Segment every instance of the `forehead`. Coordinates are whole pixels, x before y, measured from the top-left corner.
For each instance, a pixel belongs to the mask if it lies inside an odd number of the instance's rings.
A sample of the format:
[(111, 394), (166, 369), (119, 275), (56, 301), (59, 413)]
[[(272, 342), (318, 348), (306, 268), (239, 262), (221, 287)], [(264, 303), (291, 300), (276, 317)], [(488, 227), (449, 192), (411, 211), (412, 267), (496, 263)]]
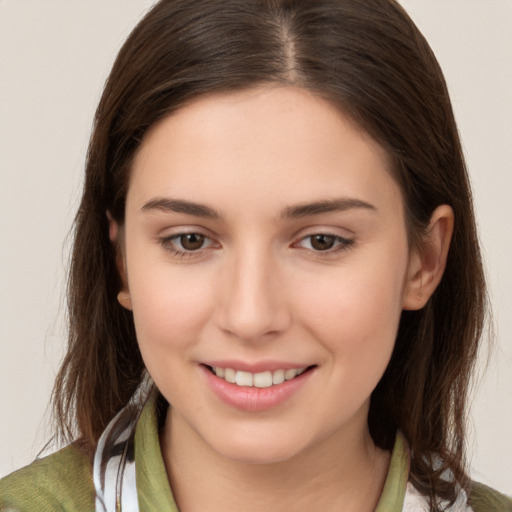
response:
[(329, 102), (307, 91), (295, 87), (267, 86), (234, 93), (213, 94), (198, 98), (158, 123), (148, 131), (134, 161), (128, 196), (128, 200), (139, 204), (155, 195), (179, 196), (197, 201), (228, 200), (240, 208), (247, 208), (250, 199), (263, 201), (270, 207), (281, 200), (293, 203), (307, 202), (313, 196), (327, 198), (332, 195), (369, 196), (374, 200), (391, 195), (396, 199), (401, 200), (398, 188), (392, 177), (390, 160), (385, 150), (347, 116)]

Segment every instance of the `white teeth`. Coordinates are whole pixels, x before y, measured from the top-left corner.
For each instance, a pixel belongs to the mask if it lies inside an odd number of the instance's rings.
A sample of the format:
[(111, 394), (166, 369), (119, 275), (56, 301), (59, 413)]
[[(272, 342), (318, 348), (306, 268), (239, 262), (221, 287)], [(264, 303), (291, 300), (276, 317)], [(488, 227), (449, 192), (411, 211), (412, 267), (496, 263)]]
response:
[(226, 368), (224, 372), (225, 373), (224, 378), (227, 382), (231, 383), (235, 383), (236, 381), (236, 371), (230, 368)]
[(252, 387), (253, 385), (253, 374), (248, 372), (241, 371), (237, 371), (236, 373), (236, 377), (235, 381), (238, 386)]
[(283, 370), (277, 370), (273, 372), (272, 377), (272, 382), (274, 385), (279, 384), (280, 384), (285, 381), (285, 371)]
[(284, 372), (284, 376), (285, 380), (290, 380), (297, 376), (298, 372), (298, 370), (296, 369), (289, 369)]
[(272, 372), (268, 371), (264, 372), (254, 374), (253, 383), (254, 387), (263, 388), (270, 387), (273, 383)]
[(268, 371), (254, 373), (243, 371), (237, 371), (231, 368), (212, 367), (212, 370), (218, 378), (222, 378), (228, 382), (244, 387), (250, 387), (265, 388), (280, 384), (285, 381), (291, 380), (305, 371), (306, 367), (294, 369), (279, 369), (272, 372)]

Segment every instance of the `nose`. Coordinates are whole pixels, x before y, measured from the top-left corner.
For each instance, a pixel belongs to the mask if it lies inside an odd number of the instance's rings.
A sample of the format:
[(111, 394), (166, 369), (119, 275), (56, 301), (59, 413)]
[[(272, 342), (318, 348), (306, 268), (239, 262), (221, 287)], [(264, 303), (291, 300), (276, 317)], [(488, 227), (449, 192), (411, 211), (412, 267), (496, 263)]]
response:
[(286, 300), (286, 291), (282, 281), (279, 277), (279, 265), (270, 255), (246, 250), (227, 265), (222, 294), (222, 299), (219, 310), (219, 324), (222, 330), (239, 339), (248, 342), (255, 342), (272, 338), (283, 332), (289, 327), (291, 320), (291, 312)]

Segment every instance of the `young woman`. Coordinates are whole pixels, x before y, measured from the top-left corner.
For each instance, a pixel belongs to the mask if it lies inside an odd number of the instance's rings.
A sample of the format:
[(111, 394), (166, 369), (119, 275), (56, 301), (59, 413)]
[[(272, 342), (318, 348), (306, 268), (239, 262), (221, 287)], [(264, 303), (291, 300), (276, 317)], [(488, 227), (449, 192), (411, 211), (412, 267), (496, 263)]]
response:
[(511, 500), (468, 479), (465, 463), (465, 401), (484, 319), (486, 296), (467, 175), (445, 82), (430, 48), (404, 11), (393, 0), (169, 0), (159, 2), (136, 27), (119, 53), (99, 106), (89, 152), (83, 197), (77, 216), (69, 289), (70, 338), (68, 351), (55, 386), (55, 409), (63, 433), (75, 441), (66, 448), (4, 479), (0, 485), (0, 510), (136, 511), (257, 510), (398, 511), (431, 510), (473, 511), (512, 510)]

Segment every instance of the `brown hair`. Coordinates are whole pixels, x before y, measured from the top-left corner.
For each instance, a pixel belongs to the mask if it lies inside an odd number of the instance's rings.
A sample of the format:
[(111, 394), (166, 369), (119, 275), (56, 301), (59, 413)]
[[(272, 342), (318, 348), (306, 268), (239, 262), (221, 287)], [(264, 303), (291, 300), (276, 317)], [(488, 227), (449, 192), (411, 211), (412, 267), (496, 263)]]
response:
[(431, 498), (431, 510), (437, 510), (436, 497), (455, 499), (455, 484), (441, 478), (448, 468), (462, 487), (468, 485), (464, 452), (466, 399), (484, 318), (486, 294), (467, 173), (444, 77), (430, 47), (403, 9), (394, 0), (163, 0), (155, 5), (134, 30), (118, 54), (97, 111), (88, 155), (83, 196), (75, 221), (74, 244), (69, 281), (69, 348), (55, 385), (54, 404), (62, 434), (79, 437), (87, 448), (92, 450), (106, 424), (128, 401), (141, 379), (144, 369), (137, 342), (131, 313), (122, 308), (115, 299), (120, 286), (116, 265), (116, 252), (108, 237), (107, 211), (122, 226), (131, 163), (148, 127), (203, 93), (249, 88), (264, 83), (293, 84), (323, 96), (355, 120), (386, 149), (394, 161), (395, 176), (402, 189), (411, 244), (418, 243), (435, 207), (448, 203), (455, 212), (455, 228), (444, 278), (428, 303), (421, 311), (403, 311), (392, 360), (370, 400), (369, 427), (375, 443), (390, 450), (398, 428), (406, 436), (412, 451), (411, 478), (417, 488)]

